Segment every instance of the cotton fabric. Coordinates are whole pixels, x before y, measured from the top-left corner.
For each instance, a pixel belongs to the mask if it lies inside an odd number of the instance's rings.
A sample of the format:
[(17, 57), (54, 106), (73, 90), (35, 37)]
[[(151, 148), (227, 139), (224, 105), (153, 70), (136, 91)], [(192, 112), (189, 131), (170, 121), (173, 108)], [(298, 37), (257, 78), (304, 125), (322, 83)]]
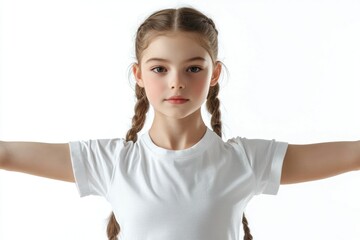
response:
[(199, 142), (190, 148), (182, 150), (169, 150), (158, 147), (152, 141), (148, 133), (144, 133), (135, 144), (131, 141), (127, 142), (122, 138), (75, 141), (69, 143), (73, 168), (77, 186), (80, 196), (97, 195), (104, 197), (111, 205), (117, 220), (121, 227), (119, 240), (239, 240), (242, 233), (241, 228), (242, 213), (250, 199), (256, 194), (277, 194), (279, 187), (283, 160), (287, 149), (287, 143), (273, 140), (249, 139), (237, 137), (224, 141), (208, 128), (206, 132)]

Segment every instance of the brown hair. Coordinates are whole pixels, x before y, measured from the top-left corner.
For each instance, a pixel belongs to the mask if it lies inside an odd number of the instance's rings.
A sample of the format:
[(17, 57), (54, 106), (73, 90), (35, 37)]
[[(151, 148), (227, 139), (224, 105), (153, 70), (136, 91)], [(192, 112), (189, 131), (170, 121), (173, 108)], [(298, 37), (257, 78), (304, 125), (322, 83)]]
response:
[[(153, 37), (163, 33), (179, 31), (199, 33), (199, 42), (207, 51), (210, 55), (215, 65), (218, 57), (218, 32), (213, 21), (202, 13), (192, 8), (185, 7), (177, 9), (166, 9), (158, 11), (149, 16), (140, 26), (137, 31), (135, 45), (135, 51), (136, 57), (139, 63), (142, 56), (143, 51), (147, 48)], [(126, 141), (136, 141), (138, 132), (143, 128), (146, 118), (146, 114), (149, 108), (149, 103), (144, 90), (136, 84), (135, 90), (137, 101), (134, 109), (135, 113), (132, 119), (132, 126), (126, 135)], [(210, 87), (207, 98), (206, 106), (208, 111), (212, 115), (211, 120), (211, 125), (214, 132), (221, 137), (222, 135), (222, 128), (220, 106), (220, 102), (218, 97), (219, 89), (219, 82), (214, 86)], [(117, 237), (120, 232), (120, 227), (115, 218), (114, 213), (110, 215), (107, 231), (108, 240), (117, 240)], [(243, 214), (244, 240), (249, 240), (253, 239), (249, 229), (247, 220)]]

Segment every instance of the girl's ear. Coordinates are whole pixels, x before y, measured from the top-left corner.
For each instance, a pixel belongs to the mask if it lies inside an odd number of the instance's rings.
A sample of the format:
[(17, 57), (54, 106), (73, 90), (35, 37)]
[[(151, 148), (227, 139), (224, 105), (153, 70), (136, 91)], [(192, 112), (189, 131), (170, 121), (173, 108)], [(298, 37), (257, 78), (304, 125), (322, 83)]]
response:
[(221, 72), (222, 68), (221, 62), (219, 61), (218, 60), (215, 64), (212, 77), (211, 79), (210, 86), (215, 86), (217, 84), (220, 77)]
[(135, 63), (134, 63), (132, 68), (133, 74), (135, 78), (138, 85), (143, 88), (144, 86), (144, 85), (141, 75), (141, 70), (139, 64)]

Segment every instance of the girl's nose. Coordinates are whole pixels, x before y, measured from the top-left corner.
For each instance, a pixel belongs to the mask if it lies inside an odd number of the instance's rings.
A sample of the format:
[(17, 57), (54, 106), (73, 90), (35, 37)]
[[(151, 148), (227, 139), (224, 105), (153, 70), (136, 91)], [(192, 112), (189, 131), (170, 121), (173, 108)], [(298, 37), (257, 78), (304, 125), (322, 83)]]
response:
[(171, 89), (184, 89), (186, 87), (184, 79), (184, 76), (182, 76), (179, 74), (174, 74), (174, 75), (171, 82)]
[(183, 85), (172, 85), (171, 89), (178, 89), (176, 88), (181, 89), (185, 88), (185, 86)]

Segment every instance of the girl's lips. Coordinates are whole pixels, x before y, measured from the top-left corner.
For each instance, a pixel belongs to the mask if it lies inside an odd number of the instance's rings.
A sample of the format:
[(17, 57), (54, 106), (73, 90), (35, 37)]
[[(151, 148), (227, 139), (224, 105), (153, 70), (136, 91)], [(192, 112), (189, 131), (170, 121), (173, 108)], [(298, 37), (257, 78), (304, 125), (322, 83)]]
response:
[(188, 101), (190, 100), (182, 97), (176, 96), (170, 98), (165, 100), (168, 102), (174, 104), (182, 104), (187, 102)]

